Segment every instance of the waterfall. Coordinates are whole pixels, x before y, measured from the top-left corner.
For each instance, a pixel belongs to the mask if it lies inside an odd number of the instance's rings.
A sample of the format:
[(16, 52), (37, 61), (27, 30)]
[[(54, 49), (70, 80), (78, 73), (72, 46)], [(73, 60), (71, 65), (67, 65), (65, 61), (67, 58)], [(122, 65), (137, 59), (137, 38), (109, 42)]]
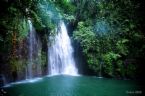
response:
[(40, 57), (41, 51), (41, 43), (38, 36), (37, 37), (36, 32), (33, 26), (32, 27), (32, 23), (31, 20), (28, 20), (29, 28), (28, 44), (28, 62), (26, 72), (26, 79), (30, 79), (34, 77), (39, 76), (41, 73), (41, 55)]
[(58, 32), (54, 39), (54, 43), (51, 44), (51, 46), (48, 46), (48, 67), (49, 75), (67, 74), (68, 75), (78, 75), (78, 71), (75, 65), (75, 63), (73, 55), (73, 47), (72, 47), (70, 39), (68, 35), (66, 27), (63, 21), (60, 21), (59, 25), (57, 29)]

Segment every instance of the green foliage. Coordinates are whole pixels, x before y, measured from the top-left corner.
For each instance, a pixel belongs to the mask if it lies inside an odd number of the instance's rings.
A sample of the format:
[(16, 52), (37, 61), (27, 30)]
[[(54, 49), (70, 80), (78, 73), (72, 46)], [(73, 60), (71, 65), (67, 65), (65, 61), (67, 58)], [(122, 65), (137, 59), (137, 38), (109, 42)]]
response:
[(69, 0), (56, 0), (53, 2), (58, 8), (59, 6), (59, 10), (60, 9), (64, 12), (62, 13), (69, 14), (73, 14), (75, 12), (76, 8)]
[[(127, 76), (127, 77), (134, 78), (136, 77), (137, 69), (142, 64), (136, 64), (138, 60), (136, 59), (139, 58), (143, 58), (144, 54), (143, 54), (139, 52), (144, 52), (144, 42), (144, 36), (141, 32), (139, 21), (140, 21), (136, 15), (138, 7), (139, 7), (138, 3), (135, 3), (135, 1), (126, 0), (126, 1), (122, 0), (118, 1), (114, 0), (98, 0), (100, 1), (93, 0), (88, 2), (87, 0), (83, 0), (81, 1), (74, 1), (74, 4), (77, 6), (76, 17), (78, 21), (80, 20), (81, 22), (78, 22), (77, 28), (78, 29), (74, 31), (73, 36), (75, 40), (80, 43), (81, 46), (84, 54), (87, 58), (87, 62), (90, 68), (96, 72), (97, 73), (98, 73), (100, 62), (103, 62), (103, 73), (111, 76), (118, 77), (116, 76), (123, 77), (123, 78)], [(137, 61), (136, 62), (128, 64), (126, 64), (126, 59), (134, 59)], [(95, 10), (91, 10), (92, 7)], [(142, 56), (140, 55), (138, 54), (142, 54)]]
[(77, 19), (75, 17), (76, 6), (69, 0), (54, 0), (56, 1), (52, 1), (55, 6), (57, 7), (57, 11), (62, 15), (62, 19), (63, 18), (69, 22), (73, 22)]
[(41, 65), (43, 66), (47, 64), (47, 54), (44, 52), (42, 52), (41, 55)]
[(113, 66), (114, 62), (118, 61), (117, 60), (120, 56), (120, 55), (113, 52), (108, 52), (108, 53), (103, 55), (104, 67), (103, 65), (105, 73), (107, 73), (111, 76), (113, 76), (113, 73), (114, 69), (113, 71), (114, 64)]
[(10, 66), (11, 70), (9, 71), (19, 71), (17, 72), (24, 71), (22, 70), (26, 67), (25, 66), (26, 61), (24, 60), (19, 60), (15, 58), (11, 58), (9, 61)]
[[(77, 25), (77, 29), (75, 29), (75, 25), (74, 26), (75, 31), (73, 33), (73, 37), (76, 41), (80, 43), (82, 50), (88, 64), (89, 68), (93, 70), (97, 75), (100, 70), (100, 65), (103, 61), (103, 74), (106, 74), (110, 76), (115, 76), (119, 75), (121, 77), (126, 77), (134, 78), (137, 73), (138, 68), (141, 66), (140, 61), (145, 59), (145, 42), (145, 36), (140, 27), (141, 26), (140, 22), (144, 20), (142, 17), (137, 15), (139, 8), (138, 2), (137, 4), (135, 0), (132, 1), (130, 0), (7, 0), (7, 2), (1, 4), (5, 4), (4, 10), (0, 9), (1, 14), (0, 21), (0, 27), (3, 29), (0, 29), (0, 45), (4, 45), (0, 49), (0, 53), (5, 53), (8, 59), (12, 70), (22, 70), (24, 65), (26, 65), (26, 61), (18, 60), (15, 58), (9, 59), (9, 55), (12, 49), (12, 38), (13, 32), (16, 32), (17, 39), (17, 43), (24, 40), (28, 34), (29, 27), (27, 22), (28, 18), (31, 18), (32, 22), (38, 33), (41, 37), (43, 47), (46, 45), (46, 42), (53, 42), (53, 39), (48, 41), (48, 35), (54, 37), (56, 32), (53, 29), (55, 28), (55, 24), (58, 20), (63, 18), (70, 22)], [(43, 51), (38, 53), (38, 57), (42, 60), (41, 63), (44, 67), (47, 63), (47, 56), (45, 51)], [(129, 59), (135, 59), (135, 62), (125, 63)]]
[(26, 20), (21, 20), (17, 23), (19, 23), (18, 28), (18, 33), (19, 31), (18, 37), (19, 42), (20, 41), (27, 37), (29, 30), (29, 26)]
[(97, 74), (100, 70), (100, 66), (99, 68), (100, 65), (100, 63), (99, 59), (96, 59), (98, 58), (94, 55), (96, 54), (90, 53), (91, 54), (87, 53), (87, 63), (90, 65), (88, 65), (90, 69), (93, 69)]
[(99, 49), (98, 49), (96, 37), (95, 33), (93, 32), (93, 28), (90, 26), (86, 26), (88, 25), (83, 22), (79, 22), (78, 25), (78, 30), (74, 32), (73, 36), (75, 40), (79, 41), (81, 46), (82, 46), (83, 50), (83, 53), (86, 55), (88, 64), (89, 64), (89, 67), (93, 69), (93, 70), (97, 72), (99, 70), (98, 65), (99, 67), (99, 62), (97, 58), (96, 59), (96, 55)]
[(132, 78), (136, 77), (137, 73), (136, 75), (137, 71), (136, 73), (137, 69), (137, 67), (134, 63), (132, 64), (128, 64), (126, 72), (126, 75), (131, 78)]
[[(28, 35), (29, 30), (28, 19), (31, 19), (33, 25), (37, 31), (37, 32), (41, 37), (42, 35), (42, 41), (46, 41), (46, 34), (48, 39), (48, 37), (50, 30), (53, 30), (55, 26), (53, 22), (51, 20), (50, 15), (46, 14), (48, 10), (48, 9), (46, 10), (40, 7), (40, 4), (44, 3), (45, 0), (6, 0), (5, 4), (6, 6), (2, 8), (2, 11), (0, 8), (0, 16), (1, 14), (0, 21), (1, 21), (0, 24), (1, 29), (0, 30), (0, 46), (1, 44), (0, 50), (0, 54), (1, 58), (5, 58), (1, 61), (4, 62), (0, 64), (0, 66), (7, 66), (7, 68), (10, 68), (10, 71), (14, 71), (21, 72), (24, 74), (24, 70), (26, 67), (28, 63), (27, 64), (27, 60), (25, 60), (27, 56), (25, 56), (27, 53), (27, 49), (23, 48), (21, 48), (21, 51), (24, 51), (22, 58), (19, 58), (19, 56), (13, 57), (12, 52), (16, 50), (16, 53), (13, 55), (18, 55), (19, 53), (17, 48), (19, 48), (25, 46), (26, 43), (27, 45), (26, 38)], [(46, 53), (44, 56), (43, 52), (41, 57), (41, 52), (38, 52), (38, 57), (35, 61), (34, 59), (35, 64), (42, 64), (42, 66), (47, 63), (46, 57)], [(16, 33), (16, 39), (15, 37), (12, 33)], [(48, 7), (48, 3), (46, 1), (45, 3)], [(42, 63), (37, 61), (41, 61), (42, 58)], [(44, 31), (44, 28), (48, 30)], [(45, 44), (46, 44), (46, 42), (42, 42)], [(21, 43), (20, 45), (18, 44)], [(1, 2), (0, 4), (1, 6)], [(4, 71), (3, 69), (2, 71)], [(17, 40), (14, 40), (15, 39)], [(13, 43), (14, 42), (16, 43)]]
[(120, 75), (120, 77), (125, 77), (126, 72), (125, 74), (126, 70), (124, 64), (122, 60), (117, 60), (116, 62), (116, 66), (118, 67), (115, 68), (115, 72), (119, 74), (117, 75)]
[(123, 40), (119, 40), (116, 44), (117, 51), (118, 53), (123, 55), (127, 55), (129, 50), (128, 51), (127, 44), (126, 43), (130, 41), (126, 39), (121, 39)]
[(76, 20), (74, 16), (72, 15), (64, 14), (64, 18), (70, 22), (72, 22)]
[(95, 38), (95, 33), (93, 31), (91, 27), (85, 27), (83, 22), (79, 22), (78, 24), (78, 28), (79, 30), (74, 32), (74, 39), (79, 40), (81, 45), (84, 49), (83, 51), (86, 55), (87, 53), (87, 52), (92, 50), (92, 51), (96, 50), (96, 48), (95, 50), (93, 46), (95, 46), (96, 42), (95, 40), (96, 36)]
[(30, 14), (33, 18), (31, 19), (33, 19), (33, 23), (36, 28), (36, 30), (39, 30), (43, 28), (44, 26), (42, 23), (42, 21), (40, 17), (36, 14), (36, 11), (35, 13), (32, 9), (30, 12)]
[(98, 1), (96, 0), (89, 0), (91, 1), (87, 0), (75, 0), (74, 3), (76, 6), (76, 18), (79, 20), (85, 20), (90, 18), (92, 19), (96, 16), (97, 10), (98, 12), (96, 5)]

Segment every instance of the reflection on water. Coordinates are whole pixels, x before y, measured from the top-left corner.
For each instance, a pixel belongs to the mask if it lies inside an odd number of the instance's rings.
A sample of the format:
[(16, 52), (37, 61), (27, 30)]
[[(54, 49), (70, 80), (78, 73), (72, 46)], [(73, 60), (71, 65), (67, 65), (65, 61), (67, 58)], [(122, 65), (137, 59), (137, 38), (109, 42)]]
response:
[(140, 95), (142, 90), (140, 89), (142, 86), (137, 85), (135, 81), (127, 80), (117, 80), (102, 78), (98, 78), (82, 76), (76, 76), (58, 75), (60, 76), (45, 77), (40, 80), (37, 81), (32, 83), (30, 82), (18, 84), (16, 84), (12, 86), (4, 88), (4, 89), (7, 93), (8, 96), (128, 96), (127, 90), (128, 91), (132, 91), (136, 90), (140, 91)]

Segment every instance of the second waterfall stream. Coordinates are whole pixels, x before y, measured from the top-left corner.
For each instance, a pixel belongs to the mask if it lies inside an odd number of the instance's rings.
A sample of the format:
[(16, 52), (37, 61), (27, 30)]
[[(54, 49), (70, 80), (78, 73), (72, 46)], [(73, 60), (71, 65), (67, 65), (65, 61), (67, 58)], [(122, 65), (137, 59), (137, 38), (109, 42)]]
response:
[(48, 69), (49, 73), (47, 74), (52, 75), (57, 75), (61, 74), (72, 75), (77, 76), (78, 74), (78, 69), (76, 67), (74, 58), (73, 54), (74, 50), (71, 44), (71, 41), (67, 32), (66, 26), (65, 25), (63, 21), (60, 21), (58, 25), (56, 36), (54, 38), (54, 42), (50, 45), (52, 46), (48, 46)]

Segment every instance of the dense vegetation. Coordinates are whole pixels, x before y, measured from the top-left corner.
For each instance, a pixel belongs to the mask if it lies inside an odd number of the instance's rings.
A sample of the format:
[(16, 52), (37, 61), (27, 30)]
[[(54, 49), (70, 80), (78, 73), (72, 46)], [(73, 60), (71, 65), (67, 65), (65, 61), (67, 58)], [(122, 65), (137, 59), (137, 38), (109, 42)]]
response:
[(82, 12), (81, 13), (78, 18), (79, 18), (78, 25), (76, 31), (73, 32), (74, 39), (80, 42), (83, 52), (87, 59), (88, 67), (89, 65), (90, 69), (94, 70), (96, 74), (100, 75), (100, 71), (102, 71), (101, 73), (105, 76), (121, 78), (137, 78), (143, 73), (142, 69), (143, 65), (143, 61), (145, 48), (144, 44), (145, 40), (144, 34), (142, 29), (140, 28), (144, 26), (145, 25), (141, 25), (141, 21), (143, 20), (142, 14), (137, 12), (140, 8), (138, 3), (134, 1), (126, 0), (103, 0), (97, 1), (93, 0), (88, 2), (87, 1), (81, 2), (81, 9), (77, 9)]
[[(43, 68), (47, 67), (47, 42), (52, 42), (48, 39), (48, 35), (54, 36), (55, 34), (53, 30), (55, 29), (55, 24), (57, 24), (57, 20), (61, 18), (65, 20), (69, 24), (71, 25), (72, 29), (73, 39), (80, 44), (83, 54), (85, 57), (89, 68), (94, 71), (95, 74), (98, 75), (102, 74), (102, 76), (110, 77), (125, 78), (140, 78), (143, 73), (143, 62), (145, 58), (145, 34), (143, 33), (144, 23), (144, 18), (143, 6), (141, 2), (137, 0), (0, 0), (0, 6), (5, 5), (3, 8), (0, 8), (0, 28), (1, 26), (0, 33), (0, 58), (1, 56), (0, 65), (0, 74), (5, 73), (9, 73), (2, 69), (10, 69), (7, 71), (21, 71), (25, 68), (26, 64), (20, 64), (19, 59), (20, 58), (17, 52), (18, 47), (27, 45), (25, 42), (29, 32), (28, 19), (32, 18), (31, 19), (36, 30), (39, 35), (40, 35), (42, 43), (42, 50), (41, 54), (42, 64)], [(27, 56), (26, 58), (24, 54), (23, 59), (26, 60)], [(26, 54), (28, 53), (26, 52), (23, 53)], [(50, 13), (53, 12), (53, 15)]]
[[(27, 40), (28, 34), (30, 29), (29, 28), (28, 19), (31, 19), (33, 25), (37, 31), (38, 34), (40, 35), (42, 44), (46, 44), (47, 45), (43, 45), (42, 50), (37, 54), (42, 54), (39, 56), (41, 59), (42, 68), (43, 67), (45, 67), (47, 63), (46, 58), (47, 54), (45, 54), (47, 50), (47, 46), (48, 36), (52, 31), (54, 28), (54, 20), (51, 20), (51, 18), (48, 13), (47, 15), (46, 13), (46, 9), (49, 8), (48, 5), (51, 6), (50, 2), (34, 0), (22, 0), (16, 1), (6, 0), (2, 0), (0, 3), (3, 8), (0, 9), (0, 16), (1, 14), (0, 21), (1, 21), (0, 24), (1, 28), (0, 31), (0, 46), (1, 44), (0, 51), (0, 57), (2, 57), (0, 61), (1, 61), (0, 68), (0, 74), (5, 74), (10, 80), (12, 74), (17, 72), (21, 77), (21, 75), (24, 76), (18, 79), (24, 79), (25, 71), (27, 64), (28, 59)], [(22, 52), (18, 52), (21, 48)]]

